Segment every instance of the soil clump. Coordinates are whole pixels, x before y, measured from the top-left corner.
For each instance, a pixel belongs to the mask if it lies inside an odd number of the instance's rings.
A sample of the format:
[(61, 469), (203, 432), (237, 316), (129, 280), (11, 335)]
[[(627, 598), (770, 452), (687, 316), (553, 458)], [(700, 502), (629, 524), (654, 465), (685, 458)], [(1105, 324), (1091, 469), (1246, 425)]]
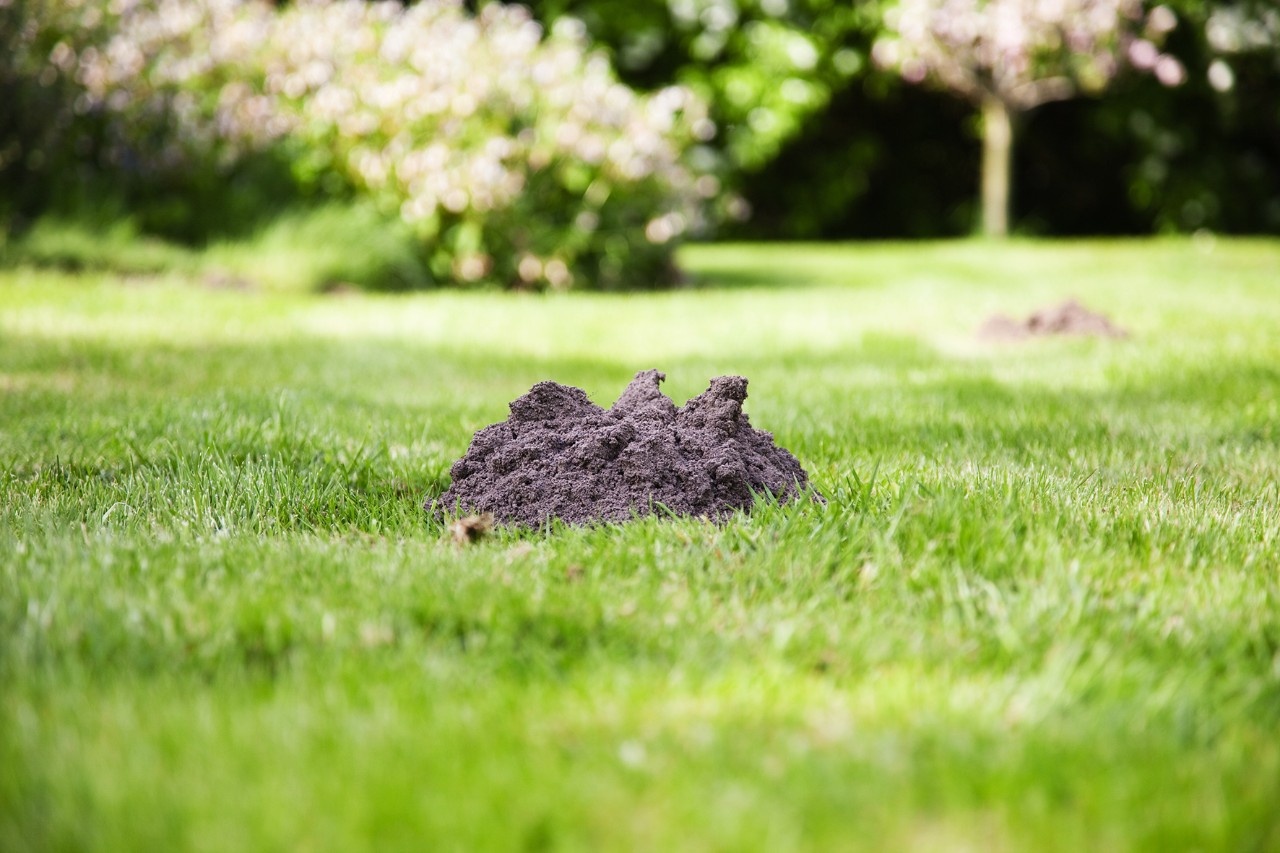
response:
[(1035, 311), (1024, 320), (1016, 320), (1006, 315), (998, 314), (988, 318), (978, 332), (980, 338), (991, 341), (1017, 341), (1046, 336), (1083, 336), (1113, 338), (1127, 338), (1129, 333), (1105, 315), (1089, 310), (1076, 300), (1070, 299), (1057, 305)]
[(592, 403), (583, 390), (546, 380), (510, 404), (509, 419), (477, 431), (466, 454), (451, 467), (452, 485), (426, 508), (440, 516), (457, 512), (491, 513), (499, 524), (536, 527), (554, 518), (574, 523), (627, 521), (636, 515), (664, 512), (721, 519), (740, 509), (750, 509), (756, 494), (768, 493), (782, 503), (806, 495), (821, 499), (809, 486), (807, 474), (792, 454), (774, 444), (772, 434), (753, 428), (742, 410), (748, 382), (740, 375), (713, 378), (707, 391), (678, 407), (658, 389), (665, 375), (655, 369), (640, 372), (608, 411)]

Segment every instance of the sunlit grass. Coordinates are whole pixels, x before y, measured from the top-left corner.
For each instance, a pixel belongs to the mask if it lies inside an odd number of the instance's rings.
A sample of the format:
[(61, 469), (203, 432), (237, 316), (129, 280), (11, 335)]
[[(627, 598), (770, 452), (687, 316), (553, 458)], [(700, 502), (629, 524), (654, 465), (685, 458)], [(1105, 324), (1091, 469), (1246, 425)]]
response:
[[(1280, 308), (1276, 242), (1144, 243), (695, 248), (683, 260), (703, 287), (650, 295), (533, 297), (478, 293), (325, 297), (213, 290), (182, 268), (140, 280), (22, 268), (0, 274), (0, 849), (520, 848), (779, 849), (1276, 849), (1280, 840)], [(476, 428), (504, 417), (508, 401), (542, 378), (576, 384), (607, 405), (637, 369), (663, 368), (681, 402), (721, 372), (749, 376), (751, 419), (800, 456), (828, 505), (769, 507), (719, 528), (693, 519), (497, 536), (462, 550), (420, 511)], [(1130, 340), (980, 344), (972, 332), (992, 310), (1022, 313), (1072, 294), (1131, 330)]]

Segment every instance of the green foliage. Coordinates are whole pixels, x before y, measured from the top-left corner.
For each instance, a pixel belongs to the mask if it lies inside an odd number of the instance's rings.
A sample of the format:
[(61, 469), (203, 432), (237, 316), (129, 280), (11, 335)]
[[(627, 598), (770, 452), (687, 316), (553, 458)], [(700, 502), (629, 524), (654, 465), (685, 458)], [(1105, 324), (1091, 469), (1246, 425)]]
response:
[[(648, 295), (436, 293), (395, 296), (226, 295), (172, 280), (124, 285), (115, 277), (12, 270), (0, 274), (0, 848), (25, 849), (501, 848), (664, 849), (1274, 849), (1280, 778), (1280, 519), (1275, 470), (1280, 404), (1276, 243), (1169, 241), (1135, 243), (875, 246), (691, 246), (681, 260), (708, 287)], [(759, 510), (718, 527), (692, 519), (496, 536), (462, 549), (420, 511), (476, 428), (504, 418), (507, 401), (545, 377), (580, 385), (603, 403), (638, 367), (663, 366), (677, 398), (700, 392), (713, 373), (750, 376), (749, 416), (802, 458), (830, 503)], [(1131, 329), (1130, 341), (1043, 341), (1019, 348), (980, 345), (971, 332), (991, 310), (1020, 313), (1072, 293)]]
[(753, 172), (773, 160), (802, 127), (827, 106), (833, 93), (848, 85), (867, 65), (870, 40), (878, 21), (878, 2), (847, 3), (836, 0), (722, 0), (711, 2), (680, 0), (652, 3), (632, 3), (625, 0), (535, 0), (529, 4), (539, 19), (552, 21), (569, 14), (582, 20), (595, 40), (608, 49), (625, 80), (650, 88), (678, 81), (701, 93), (711, 106), (713, 118), (723, 131), (717, 145), (726, 159), (731, 182), (743, 171)]

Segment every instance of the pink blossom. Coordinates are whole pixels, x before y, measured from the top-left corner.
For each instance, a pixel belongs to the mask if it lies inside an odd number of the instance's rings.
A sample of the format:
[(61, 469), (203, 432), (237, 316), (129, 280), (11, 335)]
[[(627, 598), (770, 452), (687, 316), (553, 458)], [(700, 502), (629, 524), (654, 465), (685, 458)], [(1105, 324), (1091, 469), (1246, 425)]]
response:
[(1186, 80), (1186, 73), (1182, 64), (1175, 57), (1165, 54), (1160, 56), (1156, 62), (1153, 73), (1161, 84), (1168, 87), (1180, 86)]
[(1128, 50), (1129, 62), (1136, 68), (1142, 70), (1150, 70), (1156, 67), (1157, 61), (1160, 57), (1159, 49), (1150, 41), (1143, 39), (1139, 39), (1130, 43)]

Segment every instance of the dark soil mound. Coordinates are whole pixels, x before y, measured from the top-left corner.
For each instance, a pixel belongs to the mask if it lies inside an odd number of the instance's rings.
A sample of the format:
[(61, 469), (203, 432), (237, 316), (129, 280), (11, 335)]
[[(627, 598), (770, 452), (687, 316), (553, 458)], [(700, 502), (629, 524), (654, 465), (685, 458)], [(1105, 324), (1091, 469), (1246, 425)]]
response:
[(1036, 311), (1022, 322), (1003, 315), (996, 315), (989, 318), (979, 330), (979, 337), (987, 340), (1014, 341), (1043, 336), (1064, 335), (1124, 338), (1129, 334), (1104, 315), (1089, 310), (1075, 300), (1068, 300), (1058, 305)]
[(661, 372), (650, 370), (639, 373), (609, 411), (593, 404), (582, 390), (550, 382), (540, 382), (510, 405), (510, 419), (477, 431), (466, 454), (451, 467), (452, 485), (434, 504), (436, 513), (491, 512), (499, 523), (538, 526), (554, 517), (568, 522), (623, 521), (664, 508), (678, 514), (723, 518), (735, 510), (751, 508), (755, 493), (770, 493), (783, 502), (808, 493), (806, 472), (789, 452), (775, 445), (769, 433), (752, 428), (742, 410), (748, 380), (734, 375), (712, 379), (709, 389), (680, 408), (660, 392)]

